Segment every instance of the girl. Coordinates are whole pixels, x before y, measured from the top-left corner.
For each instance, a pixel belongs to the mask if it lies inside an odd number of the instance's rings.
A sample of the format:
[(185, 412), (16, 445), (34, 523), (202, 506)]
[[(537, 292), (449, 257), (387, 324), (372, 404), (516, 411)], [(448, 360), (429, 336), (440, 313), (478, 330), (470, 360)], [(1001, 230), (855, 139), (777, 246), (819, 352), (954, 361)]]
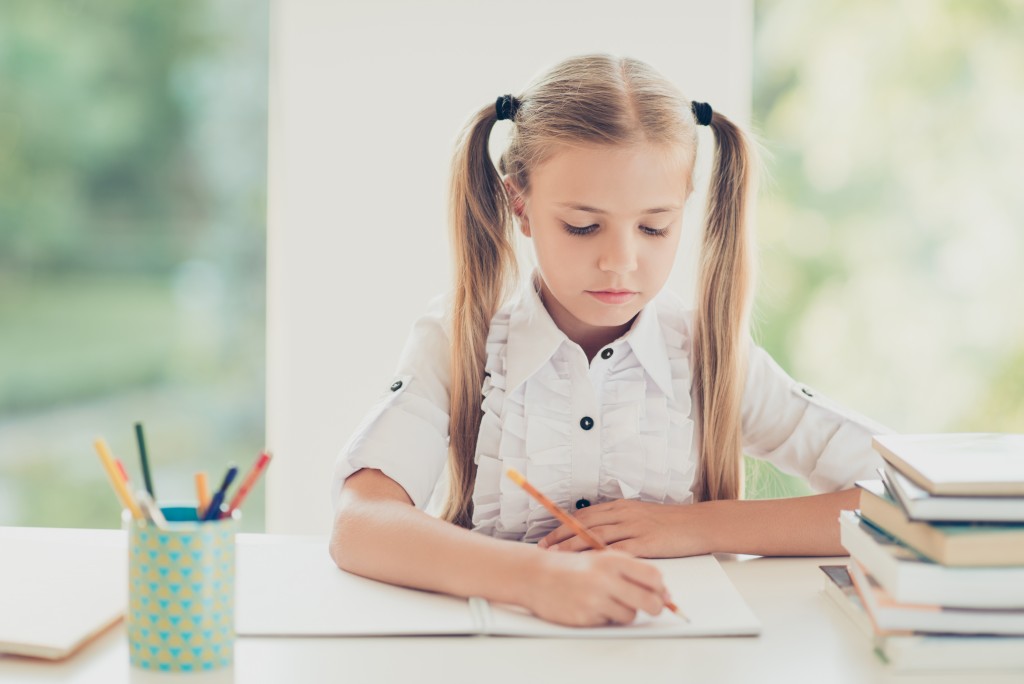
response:
[[(664, 606), (665, 590), (658, 570), (638, 559), (727, 552), (773, 555), (839, 555), (837, 512), (857, 506), (853, 480), (870, 477), (882, 460), (870, 448), (870, 435), (884, 430), (833, 405), (786, 375), (747, 334), (753, 261), (749, 224), (754, 165), (750, 145), (736, 125), (704, 103), (690, 102), (649, 66), (634, 59), (588, 54), (559, 63), (518, 97), (507, 95), (474, 114), (456, 145), (450, 189), (450, 216), (457, 280), (450, 296), (437, 298), (412, 330), (391, 386), (338, 457), (333, 488), (335, 515), (331, 556), (345, 570), (396, 584), (521, 605), (543, 618), (572, 626), (631, 622), (639, 609), (655, 615)], [(697, 125), (709, 125), (714, 135), (715, 153), (701, 255), (697, 310), (690, 312), (663, 287), (674, 263), (696, 157)], [(743, 452), (803, 476), (820, 495), (785, 500), (741, 501)], [(511, 466), (611, 546), (606, 552), (576, 554), (587, 546), (502, 473)], [(517, 277), (513, 227), (532, 241), (537, 264), (512, 297), (507, 296)], [(510, 141), (495, 170), (487, 149), (491, 128), (501, 118), (513, 122)], [(445, 498), (441, 520), (426, 513), (432, 493)], [(447, 464), (448, 488), (434, 491)]]

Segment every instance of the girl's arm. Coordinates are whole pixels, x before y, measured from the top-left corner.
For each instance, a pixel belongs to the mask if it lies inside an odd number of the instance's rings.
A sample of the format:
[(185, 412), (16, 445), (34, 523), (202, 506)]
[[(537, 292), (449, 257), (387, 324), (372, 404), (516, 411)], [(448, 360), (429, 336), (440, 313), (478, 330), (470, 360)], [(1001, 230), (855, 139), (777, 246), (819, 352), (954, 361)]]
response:
[(404, 488), (378, 470), (363, 469), (347, 478), (342, 489), (330, 545), (331, 557), (342, 570), (394, 584), (467, 597), (472, 596), (523, 606), (545, 619), (574, 626), (632, 622), (638, 609), (656, 615), (663, 608), (666, 591), (657, 568), (617, 551), (568, 555), (543, 553), (533, 545), (490, 538), (435, 518), (414, 507)]
[(768, 500), (741, 500), (706, 502), (700, 505), (707, 509), (710, 526), (709, 534), (715, 551), (775, 556), (844, 556), (849, 554), (840, 543), (838, 519), (840, 511), (856, 509), (859, 504), (859, 489), (849, 489), (837, 492), (800, 497)]
[[(722, 552), (776, 556), (821, 556), (848, 555), (839, 540), (839, 510), (857, 508), (859, 500), (858, 489), (810, 496), (769, 500), (728, 500), (678, 505), (648, 503), (632, 500), (621, 500), (594, 505), (576, 512), (577, 519), (613, 548), (642, 557), (676, 557)], [(581, 550), (586, 545), (564, 524), (539, 541), (538, 547), (572, 551)]]

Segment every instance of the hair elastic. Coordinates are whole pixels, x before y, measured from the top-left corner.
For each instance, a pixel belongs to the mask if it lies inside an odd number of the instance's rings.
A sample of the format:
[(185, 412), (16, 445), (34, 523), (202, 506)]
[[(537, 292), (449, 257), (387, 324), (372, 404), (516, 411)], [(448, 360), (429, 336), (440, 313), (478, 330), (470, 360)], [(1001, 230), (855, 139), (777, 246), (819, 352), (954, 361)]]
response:
[(506, 94), (498, 97), (496, 101), (495, 107), (498, 120), (509, 120), (514, 119), (516, 113), (521, 103), (521, 101), (510, 94)]
[(713, 112), (712, 107), (707, 103), (693, 101), (691, 104), (691, 109), (695, 117), (698, 124), (707, 126), (711, 123)]

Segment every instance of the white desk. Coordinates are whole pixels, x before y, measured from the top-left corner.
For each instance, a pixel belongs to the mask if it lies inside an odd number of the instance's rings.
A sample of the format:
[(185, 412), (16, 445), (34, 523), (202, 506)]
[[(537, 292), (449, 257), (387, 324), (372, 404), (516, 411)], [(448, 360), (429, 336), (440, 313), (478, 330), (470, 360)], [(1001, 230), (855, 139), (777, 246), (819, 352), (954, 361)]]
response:
[[(233, 669), (214, 674), (174, 675), (141, 672), (130, 667), (123, 623), (111, 629), (63, 663), (0, 656), (0, 683), (25, 684), (48, 682), (106, 684), (166, 682), (233, 682), (237, 684), (343, 682), (450, 683), (601, 682), (648, 684), (659, 682), (777, 682), (854, 683), (905, 682), (1022, 683), (1021, 672), (903, 675), (890, 672), (873, 653), (868, 641), (821, 590), (823, 573), (816, 566), (845, 560), (821, 558), (789, 559), (719, 557), (728, 575), (763, 624), (760, 637), (669, 639), (583, 640), (481, 637), (364, 638), (237, 638)], [(84, 538), (88, 535), (117, 535), (119, 531), (0, 528), (0, 553), (4, 537), (20, 535)], [(288, 545), (289, 537), (240, 534), (237, 544), (268, 543)]]

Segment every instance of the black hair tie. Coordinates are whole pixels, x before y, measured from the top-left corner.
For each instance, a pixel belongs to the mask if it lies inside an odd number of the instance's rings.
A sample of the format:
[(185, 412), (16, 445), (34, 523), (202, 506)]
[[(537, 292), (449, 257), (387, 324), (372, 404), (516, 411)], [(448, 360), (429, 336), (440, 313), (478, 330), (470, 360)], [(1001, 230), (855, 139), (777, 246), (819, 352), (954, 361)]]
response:
[(713, 111), (711, 106), (707, 103), (693, 101), (691, 104), (691, 109), (699, 125), (709, 125), (712, 120)]
[(497, 98), (495, 107), (498, 120), (512, 120), (515, 116), (521, 103), (522, 102), (510, 94), (506, 94)]

